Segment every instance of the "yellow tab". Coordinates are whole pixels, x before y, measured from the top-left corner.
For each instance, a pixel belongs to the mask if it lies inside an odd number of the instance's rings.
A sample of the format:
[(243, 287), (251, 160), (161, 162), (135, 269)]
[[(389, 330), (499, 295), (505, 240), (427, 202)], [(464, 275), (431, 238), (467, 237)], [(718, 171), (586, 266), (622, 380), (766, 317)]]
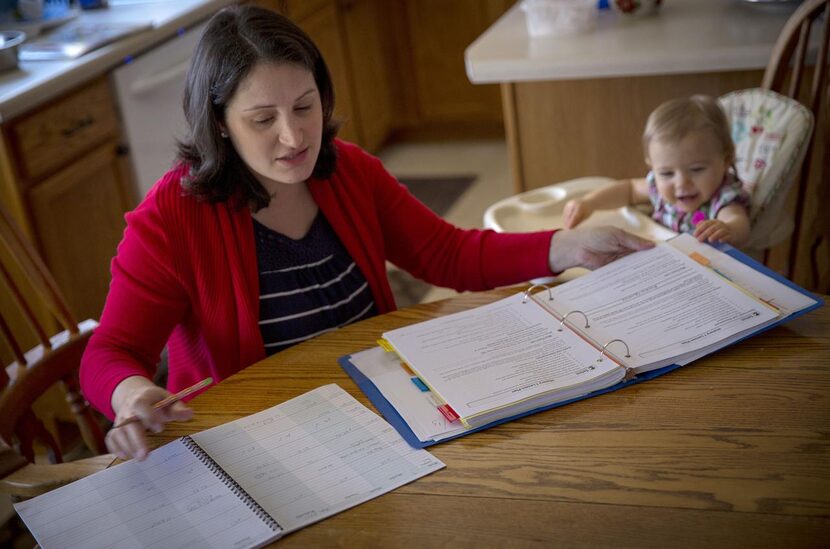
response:
[(387, 352), (395, 352), (395, 350), (393, 346), (386, 340), (382, 338), (377, 340), (378, 345)]
[(697, 262), (702, 265), (708, 267), (710, 266), (711, 262), (708, 258), (697, 252), (690, 252), (689, 257)]

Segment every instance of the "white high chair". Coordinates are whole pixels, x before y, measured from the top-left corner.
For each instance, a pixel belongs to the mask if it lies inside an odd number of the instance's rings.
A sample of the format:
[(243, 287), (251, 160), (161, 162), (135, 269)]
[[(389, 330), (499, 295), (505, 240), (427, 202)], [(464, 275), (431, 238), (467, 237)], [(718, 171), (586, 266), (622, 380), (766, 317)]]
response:
[[(763, 255), (763, 251), (787, 238), (792, 233), (793, 221), (784, 214), (783, 203), (807, 151), (814, 118), (808, 109), (796, 101), (772, 91), (757, 88), (733, 92), (718, 98), (729, 120), (736, 149), (736, 169), (741, 180), (751, 195), (750, 216), (752, 230), (749, 242), (742, 248), (757, 259)], [(566, 202), (615, 181), (606, 177), (585, 177), (554, 184), (509, 197), (490, 206), (484, 213), (484, 226), (502, 232), (520, 232), (562, 227), (562, 213)], [(652, 220), (644, 211), (628, 206), (620, 209), (596, 212), (582, 224), (586, 226), (613, 225), (652, 240), (664, 240), (677, 234)]]
[(790, 237), (794, 224), (792, 217), (785, 212), (784, 203), (793, 182), (797, 177), (809, 145), (814, 121), (811, 111), (796, 100), (766, 89), (755, 88), (728, 93), (718, 99), (729, 120), (736, 151), (735, 167), (744, 186), (751, 196), (750, 211), (751, 231), (750, 240), (742, 247), (752, 255), (756, 255)]

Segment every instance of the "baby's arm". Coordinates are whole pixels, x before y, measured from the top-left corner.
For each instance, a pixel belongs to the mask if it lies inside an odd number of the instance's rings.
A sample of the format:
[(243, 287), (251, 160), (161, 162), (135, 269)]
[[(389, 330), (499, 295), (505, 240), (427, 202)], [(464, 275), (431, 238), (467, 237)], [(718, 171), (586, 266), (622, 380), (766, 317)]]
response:
[(602, 188), (591, 192), (581, 198), (568, 201), (564, 209), (564, 224), (566, 229), (573, 228), (586, 219), (596, 210), (611, 209), (634, 204), (644, 203), (648, 201), (648, 186), (645, 178), (638, 179), (624, 179)]
[(702, 222), (695, 229), (694, 235), (699, 241), (724, 242), (735, 246), (739, 246), (747, 241), (750, 235), (750, 224), (746, 208), (739, 204), (731, 204), (719, 210), (715, 219)]

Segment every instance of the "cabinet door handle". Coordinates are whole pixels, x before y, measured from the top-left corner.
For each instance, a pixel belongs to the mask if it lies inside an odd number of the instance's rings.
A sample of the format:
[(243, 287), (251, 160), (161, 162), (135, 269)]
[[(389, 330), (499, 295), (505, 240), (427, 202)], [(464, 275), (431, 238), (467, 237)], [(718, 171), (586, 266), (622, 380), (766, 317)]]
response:
[(69, 137), (94, 123), (94, 117), (88, 115), (78, 120), (70, 127), (66, 128), (62, 130), (62, 135), (65, 137)]

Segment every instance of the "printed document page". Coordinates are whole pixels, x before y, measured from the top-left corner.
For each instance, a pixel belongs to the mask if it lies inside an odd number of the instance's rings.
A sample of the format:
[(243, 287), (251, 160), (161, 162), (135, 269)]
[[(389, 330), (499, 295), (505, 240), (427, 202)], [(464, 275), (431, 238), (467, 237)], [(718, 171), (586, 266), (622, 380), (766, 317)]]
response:
[[(590, 327), (583, 330), (581, 315), (570, 315), (567, 321), (601, 346), (614, 339), (623, 339), (630, 350), (631, 358), (623, 358), (625, 350), (618, 342), (607, 349), (639, 373), (674, 363), (684, 364), (685, 355), (699, 357), (702, 351), (736, 336), (749, 333), (778, 318), (777, 311), (738, 288), (712, 270), (701, 265), (667, 243), (660, 243), (655, 248), (629, 255), (588, 274), (552, 289), (554, 300), (551, 306), (560, 316), (577, 309), (587, 316)], [(549, 303), (536, 295), (539, 303)]]
[(288, 532), (292, 531), (378, 496), (444, 467), (443, 463), (426, 451), (411, 448), (387, 422), (358, 402), (337, 385), (331, 383), (267, 410), (190, 436), (209, 455)]
[(546, 393), (561, 393), (572, 399), (620, 380), (624, 373), (622, 368), (610, 360), (597, 362), (599, 351), (569, 329), (558, 332), (559, 322), (549, 312), (530, 301), (523, 303), (523, 293), (512, 296), (487, 305), (387, 332), (384, 336), (408, 365), (415, 371), (424, 382), (464, 420), (489, 411), (535, 398)]
[(718, 274), (735, 283), (759, 299), (779, 310), (785, 317), (815, 304), (816, 300), (760, 272), (725, 253), (706, 244), (700, 242), (692, 236), (687, 234), (682, 234), (670, 240), (669, 244), (687, 254), (694, 253), (702, 254), (710, 263), (712, 267)]

